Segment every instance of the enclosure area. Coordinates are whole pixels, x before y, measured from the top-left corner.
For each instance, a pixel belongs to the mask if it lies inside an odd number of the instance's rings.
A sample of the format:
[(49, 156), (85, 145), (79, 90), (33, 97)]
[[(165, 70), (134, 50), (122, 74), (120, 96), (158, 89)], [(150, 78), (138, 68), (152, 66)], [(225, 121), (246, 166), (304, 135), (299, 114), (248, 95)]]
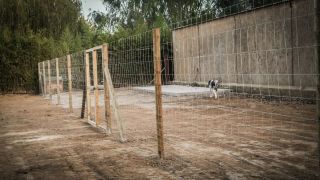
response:
[[(79, 114), (74, 115), (66, 113), (66, 109), (50, 104), (47, 100), (34, 96), (2, 96), (0, 101), (1, 113), (1, 133), (0, 142), (5, 145), (1, 149), (1, 162), (6, 162), (0, 171), (1, 177), (26, 177), (31, 176), (38, 178), (45, 176), (49, 178), (131, 178), (135, 179), (142, 178), (177, 179), (186, 177), (196, 179), (218, 178), (239, 179), (317, 179), (316, 136), (316, 126), (314, 121), (299, 121), (299, 117), (304, 116), (312, 119), (315, 113), (311, 105), (297, 102), (290, 104), (242, 98), (219, 99), (218, 101), (208, 98), (196, 98), (184, 97), (176, 101), (170, 98), (164, 98), (165, 158), (159, 162), (157, 155), (155, 123), (151, 116), (154, 110), (153, 106), (154, 96), (148, 94), (125, 91), (119, 91), (127, 101), (122, 101), (120, 107), (131, 106), (120, 113), (125, 113), (127, 132), (131, 136), (126, 143), (119, 143), (117, 135), (105, 136), (105, 134), (92, 128), (78, 118)], [(266, 111), (270, 114), (261, 113), (261, 107)], [(275, 115), (280, 113), (285, 116)]]
[[(38, 102), (45, 107), (37, 106), (34, 113), (47, 109), (53, 122), (41, 125), (42, 131), (52, 130), (58, 126), (65, 130), (57, 131), (57, 137), (48, 137), (47, 141), (71, 143), (69, 153), (85, 162), (88, 172), (97, 172), (98, 176), (115, 178), (216, 179), (319, 179), (319, 76), (319, 11), (316, 0), (284, 0), (262, 1), (266, 3), (259, 6), (248, 0), (220, 10), (213, 19), (206, 15), (169, 26), (158, 28), (111, 42), (62, 57), (38, 63), (39, 85), (44, 100), (39, 97), (21, 97), (27, 99), (26, 105)], [(18, 140), (14, 139), (14, 144), (22, 143), (31, 148), (35, 140), (24, 139)], [(214, 89), (208, 87), (209, 80), (217, 80), (217, 99), (213, 95)], [(9, 123), (3, 131), (9, 134), (2, 136), (16, 138), (17, 134), (10, 134), (12, 127)], [(28, 122), (37, 125), (36, 118), (30, 115)], [(73, 133), (79, 133), (80, 138), (73, 142)], [(70, 129), (71, 138), (63, 139)], [(7, 102), (13, 106), (18, 100)], [(76, 129), (81, 125), (85, 132)], [(1, 103), (1, 107), (6, 108), (6, 103)], [(27, 129), (32, 125), (25, 124)], [(4, 113), (0, 116), (10, 116)], [(60, 119), (69, 113), (68, 117)], [(125, 170), (128, 166), (133, 169)], [(13, 97), (0, 97), (9, 99)]]

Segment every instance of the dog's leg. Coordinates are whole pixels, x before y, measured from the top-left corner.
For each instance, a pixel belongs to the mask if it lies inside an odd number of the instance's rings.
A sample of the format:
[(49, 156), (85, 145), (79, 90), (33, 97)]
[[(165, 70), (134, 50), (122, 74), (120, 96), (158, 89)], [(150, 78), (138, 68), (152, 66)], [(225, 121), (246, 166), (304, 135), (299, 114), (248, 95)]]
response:
[(210, 87), (210, 98), (214, 97), (213, 96), (213, 88)]
[(216, 100), (218, 96), (217, 95), (217, 90), (213, 89), (213, 92), (214, 94)]

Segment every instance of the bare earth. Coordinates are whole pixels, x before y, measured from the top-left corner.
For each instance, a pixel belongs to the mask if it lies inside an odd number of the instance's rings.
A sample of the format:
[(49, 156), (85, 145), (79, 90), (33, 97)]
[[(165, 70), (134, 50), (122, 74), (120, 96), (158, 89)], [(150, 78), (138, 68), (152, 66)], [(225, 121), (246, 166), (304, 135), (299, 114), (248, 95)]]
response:
[[(101, 130), (94, 128), (79, 117), (79, 108), (72, 114), (68, 113), (66, 109), (51, 103), (42, 97), (27, 95), (5, 95), (0, 97), (0, 179), (319, 179), (317, 144), (317, 125), (315, 119), (315, 105), (302, 103), (283, 104), (258, 101), (254, 99), (222, 98), (218, 100), (202, 97), (195, 99), (188, 97), (182, 98), (164, 97), (165, 159), (159, 160), (157, 154), (157, 147), (153, 96), (149, 94), (142, 94), (132, 91), (118, 91), (121, 117), (125, 120), (126, 133), (128, 141), (120, 144), (115, 123), (113, 121), (113, 134), (108, 136)], [(101, 107), (101, 118), (103, 118), (103, 107)]]

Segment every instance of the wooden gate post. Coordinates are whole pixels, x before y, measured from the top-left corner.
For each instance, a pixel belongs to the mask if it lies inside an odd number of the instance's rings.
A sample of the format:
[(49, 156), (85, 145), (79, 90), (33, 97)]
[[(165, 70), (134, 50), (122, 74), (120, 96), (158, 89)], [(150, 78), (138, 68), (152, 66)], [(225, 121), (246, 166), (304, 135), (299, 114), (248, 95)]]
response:
[(45, 71), (46, 73), (45, 68), (45, 61), (42, 62), (43, 68), (43, 87), (44, 93), (43, 91), (44, 94), (42, 95), (46, 96), (47, 92), (46, 77), (45, 73), (46, 75)]
[(90, 71), (89, 58), (89, 54), (90, 53), (86, 52), (85, 57), (86, 74), (86, 90), (87, 96), (86, 94), (87, 104), (87, 117), (88, 123), (91, 119), (91, 104), (90, 87), (91, 85), (90, 80)]
[[(105, 116), (107, 127), (106, 125), (107, 133), (111, 134), (111, 109), (110, 102), (109, 87), (107, 81), (106, 75), (107, 74), (103, 73), (104, 81), (104, 96), (105, 112)], [(108, 68), (109, 61), (108, 52), (108, 46), (107, 44), (103, 44), (102, 51), (103, 65), (103, 69), (106, 68)]]
[(158, 148), (158, 152), (160, 159), (163, 159), (164, 155), (163, 128), (163, 124), (162, 105), (162, 101), (161, 82), (161, 57), (160, 50), (161, 52), (160, 41), (160, 29), (158, 28), (153, 30), (153, 45), (154, 65), (155, 86), (156, 110), (156, 120), (157, 128)]
[[(87, 98), (86, 81), (86, 69), (84, 68), (83, 72), (82, 71), (83, 75), (82, 73), (83, 77), (83, 88), (82, 86), (83, 94), (82, 101), (81, 116), (80, 114), (81, 119), (84, 119), (85, 111), (86, 103), (87, 99), (86, 96)], [(86, 51), (83, 51), (82, 55), (82, 59), (83, 67), (86, 67), (85, 66), (85, 61)]]
[(94, 115), (95, 117), (95, 122), (97, 126), (100, 124), (99, 111), (99, 97), (98, 82), (97, 65), (97, 50), (94, 50), (92, 51), (93, 55), (92, 53), (93, 63), (93, 72), (94, 88), (95, 104), (95, 111)]
[(72, 112), (73, 112), (72, 96), (72, 78), (71, 74), (72, 76), (71, 71), (71, 59), (70, 55), (67, 55), (67, 61), (68, 77), (68, 87), (69, 103), (69, 111)]
[(56, 58), (56, 79), (57, 93), (57, 104), (60, 104), (60, 81), (59, 66), (59, 60), (60, 59)]
[(48, 65), (48, 91), (50, 98), (51, 101), (52, 99), (51, 84), (51, 71), (50, 64), (50, 60), (47, 61)]

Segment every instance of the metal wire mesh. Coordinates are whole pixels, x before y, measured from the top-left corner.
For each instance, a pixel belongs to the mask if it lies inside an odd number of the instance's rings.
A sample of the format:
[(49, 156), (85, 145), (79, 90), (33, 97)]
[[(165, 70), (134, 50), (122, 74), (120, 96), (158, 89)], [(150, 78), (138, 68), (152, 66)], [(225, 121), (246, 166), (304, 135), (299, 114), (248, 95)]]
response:
[[(319, 47), (316, 36), (318, 31), (315, 19), (318, 15), (314, 6), (314, 1), (291, 1), (226, 17), (211, 21), (197, 21), (192, 25), (176, 27), (172, 26), (173, 61), (174, 71), (174, 81), (170, 83), (177, 85), (190, 86), (192, 93), (164, 98), (164, 122), (168, 152), (173, 152), (180, 155), (180, 161), (191, 160), (207, 161), (209, 165), (221, 164), (232, 172), (243, 172), (245, 177), (249, 177), (252, 172), (258, 177), (277, 178), (296, 178), (301, 179), (318, 177), (319, 155), (317, 151), (318, 141), (316, 94), (318, 58), (317, 51)], [(212, 79), (221, 81), (221, 86), (218, 90), (219, 99), (211, 98), (207, 82)], [(184, 87), (180, 86), (171, 86), (178, 91), (182, 91)], [(244, 171), (243, 166), (251, 170), (247, 175)], [(206, 86), (208, 91), (202, 90)], [(238, 168), (231, 170), (234, 166)]]
[[(319, 29), (316, 20), (319, 12), (314, 7), (315, 1), (300, 0), (294, 1), (254, 1), (250, 0), (218, 10), (213, 16), (203, 16), (161, 28), (161, 69), (165, 147), (166, 156), (180, 163), (193, 162), (202, 162), (191, 172), (206, 173), (209, 178), (212, 167), (224, 169), (233, 175), (246, 178), (258, 177), (288, 179), (310, 179), (319, 177), (318, 167), (319, 163), (318, 144), (317, 103), (316, 90), (319, 77), (318, 66), (319, 54), (318, 56), (319, 43), (317, 36)], [(147, 32), (128, 37), (108, 44), (108, 65), (115, 93), (114, 100), (118, 102), (119, 117), (124, 121), (125, 133), (131, 148), (138, 148), (147, 159), (156, 154), (156, 126), (154, 74), (154, 44), (152, 38), (152, 30)], [(89, 117), (94, 120), (102, 119), (102, 126), (106, 126), (105, 117), (104, 91), (105, 79), (103, 51), (99, 48), (93, 51), (88, 51), (90, 79), (90, 106), (93, 110)], [(85, 85), (85, 56), (83, 52), (70, 55), (71, 63), (72, 101), (76, 114), (80, 111)], [(57, 76), (55, 60), (50, 60), (50, 74), (48, 62), (40, 63), (40, 74), (43, 94), (53, 93), (54, 98), (56, 94), (54, 82), (48, 87), (49, 76)], [(67, 58), (63, 57), (58, 59), (61, 79), (61, 104), (68, 108), (69, 79)], [(207, 82), (211, 80), (219, 80), (218, 99), (211, 98)], [(98, 91), (94, 90), (94, 74), (93, 53), (97, 55), (97, 79)], [(119, 129), (113, 113), (111, 127), (113, 134), (110, 138), (120, 130)], [(99, 117), (95, 117), (95, 108), (99, 108)], [(98, 93), (98, 107), (94, 96)]]
[[(109, 43), (109, 67), (111, 76), (115, 89), (115, 93), (119, 103), (120, 117), (124, 120), (126, 132), (128, 140), (137, 142), (142, 141), (155, 141), (156, 136), (155, 125), (155, 115), (153, 111), (155, 104), (154, 95), (143, 90), (140, 88), (147, 86), (152, 86), (154, 82), (153, 56), (152, 30), (144, 33), (129, 37), (115, 42)], [(144, 124), (140, 128), (137, 124)]]

